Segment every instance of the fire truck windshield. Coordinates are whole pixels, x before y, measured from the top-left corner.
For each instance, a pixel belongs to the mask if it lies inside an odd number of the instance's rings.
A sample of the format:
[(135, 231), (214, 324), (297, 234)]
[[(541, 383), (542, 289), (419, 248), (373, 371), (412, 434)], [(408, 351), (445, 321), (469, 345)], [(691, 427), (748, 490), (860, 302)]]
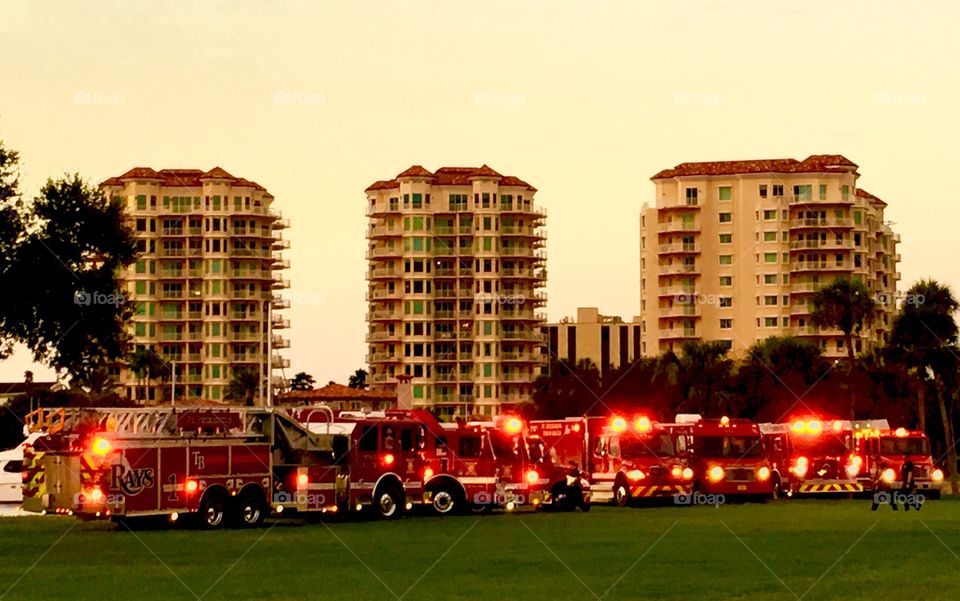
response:
[(635, 436), (631, 436), (621, 437), (619, 441), (620, 453), (621, 457), (628, 458), (646, 456), (671, 457), (676, 455), (672, 437), (667, 433), (645, 437)]
[(928, 439), (921, 437), (882, 437), (880, 444), (880, 449), (881, 455), (919, 455), (930, 456)]
[(497, 431), (491, 431), (491, 445), (494, 453), (498, 458), (517, 457), (525, 459), (519, 436), (509, 435), (503, 432)]
[(760, 437), (736, 436), (696, 436), (695, 441), (695, 450), (700, 456), (712, 458), (729, 457), (735, 458), (761, 457), (763, 453)]
[(821, 436), (794, 436), (792, 441), (795, 451), (802, 455), (815, 457), (820, 456), (840, 456), (849, 452), (849, 448), (846, 436), (819, 435)]

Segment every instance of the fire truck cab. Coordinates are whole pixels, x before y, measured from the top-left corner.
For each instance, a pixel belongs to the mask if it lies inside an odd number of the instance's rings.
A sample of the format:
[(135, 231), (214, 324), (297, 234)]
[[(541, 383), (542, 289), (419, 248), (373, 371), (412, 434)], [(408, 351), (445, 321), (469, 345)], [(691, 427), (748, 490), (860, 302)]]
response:
[(328, 419), (329, 410), (306, 407), (290, 411), (315, 434), (345, 437), (348, 442), (344, 453), (337, 457), (336, 467), (340, 470), (338, 487), (344, 491), (348, 507), (357, 512), (367, 511), (383, 518), (396, 518), (423, 500), (424, 460), (422, 452), (425, 442), (425, 431), (422, 423), (406, 412), (368, 412), (342, 411), (335, 413)]
[(935, 466), (931, 453), (929, 438), (921, 431), (912, 431), (902, 428), (893, 429), (872, 427), (877, 424), (865, 424), (865, 427), (855, 428), (854, 434), (857, 454), (863, 458), (863, 469), (860, 475), (860, 480), (864, 487), (876, 487), (888, 490), (897, 490), (901, 488), (901, 471), (906, 460), (914, 464), (914, 475), (917, 491), (932, 499), (939, 499), (944, 479), (944, 472)]
[(595, 497), (607, 499), (619, 506), (626, 506), (638, 500), (659, 497), (672, 497), (679, 494), (689, 494), (692, 487), (694, 472), (689, 466), (686, 457), (686, 437), (675, 433), (671, 429), (662, 427), (645, 415), (639, 415), (631, 419), (616, 415), (600, 428), (592, 445), (597, 469), (593, 483)]
[(733, 419), (724, 417), (720, 419), (700, 419), (686, 426), (692, 439), (692, 449), (689, 455), (694, 481), (693, 488), (695, 492), (712, 495), (770, 497), (773, 493), (771, 478), (771, 465), (765, 456), (761, 434), (757, 425), (746, 419)]
[[(543, 486), (544, 477), (553, 471), (552, 464), (543, 456), (544, 444), (540, 437), (532, 434), (526, 422), (521, 417), (510, 415), (500, 415), (492, 421), (470, 422), (468, 426), (480, 428), (487, 434), (493, 458), (494, 473), (496, 474), (496, 489), (493, 499), (493, 506), (500, 506), (510, 510), (522, 505), (541, 506), (548, 495)], [(475, 509), (485, 509), (480, 503)]]
[[(535, 467), (538, 476), (535, 486), (542, 494), (542, 503), (561, 510), (572, 510), (576, 505), (567, 495), (570, 482), (574, 477), (570, 474), (575, 468), (583, 497), (579, 500), (581, 507), (587, 507), (592, 500), (593, 490), (592, 484), (594, 465), (590, 441), (590, 432), (599, 427), (606, 418), (594, 417), (576, 417), (562, 419), (534, 420), (529, 423), (530, 438), (539, 445)], [(530, 483), (534, 482), (533, 475), (528, 473)]]
[(863, 458), (855, 452), (853, 443), (852, 422), (845, 420), (822, 420), (818, 418), (804, 418), (785, 423), (761, 424), (760, 428), (763, 433), (768, 457), (773, 473), (774, 494), (790, 496), (798, 494), (853, 494), (863, 491), (863, 486), (857, 479), (863, 468)]

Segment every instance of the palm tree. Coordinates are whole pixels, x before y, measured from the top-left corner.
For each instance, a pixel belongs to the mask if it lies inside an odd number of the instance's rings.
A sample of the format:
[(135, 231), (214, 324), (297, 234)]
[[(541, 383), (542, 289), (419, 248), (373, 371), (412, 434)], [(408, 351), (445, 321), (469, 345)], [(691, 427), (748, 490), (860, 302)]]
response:
[(872, 321), (877, 305), (864, 283), (859, 280), (839, 279), (817, 291), (814, 297), (814, 307), (811, 316), (813, 323), (819, 327), (836, 328), (842, 332), (847, 354), (848, 388), (851, 420), (855, 417), (855, 408), (854, 388), (849, 380), (852, 376), (855, 359), (855, 350), (853, 342), (854, 335), (859, 335), (864, 326)]
[(308, 391), (313, 389), (315, 385), (315, 381), (314, 377), (305, 372), (300, 372), (294, 375), (290, 383), (290, 390), (295, 391)]
[(750, 347), (743, 361), (738, 365), (735, 379), (737, 392), (743, 405), (744, 416), (753, 418), (780, 421), (786, 411), (798, 404), (797, 398), (823, 378), (830, 366), (822, 356), (819, 346), (796, 337), (782, 337), (769, 337), (756, 343)]
[(924, 387), (924, 380), (929, 376), (938, 401), (948, 459), (952, 491), (958, 491), (957, 464), (957, 454), (954, 439), (952, 417), (952, 393), (948, 392), (946, 383), (955, 380), (958, 363), (958, 327), (953, 316), (960, 306), (956, 298), (948, 287), (934, 280), (920, 280), (907, 291), (907, 299), (894, 321), (890, 340), (891, 346), (899, 350), (914, 376)]
[(722, 341), (690, 341), (683, 344), (679, 361), (680, 369), (685, 374), (684, 399), (678, 410), (700, 412), (710, 414), (718, 412), (728, 415), (735, 408), (731, 406), (729, 391), (729, 382), (733, 368), (733, 362), (727, 355), (730, 347)]
[(252, 406), (257, 393), (260, 387), (260, 376), (256, 370), (248, 369), (235, 370), (232, 380), (228, 385), (225, 392), (225, 398), (231, 400), (239, 402), (247, 406)]
[(358, 369), (349, 378), (348, 387), (358, 389), (365, 389), (367, 386), (366, 380), (368, 375), (365, 369)]
[(143, 399), (147, 398), (146, 390), (149, 385), (150, 381), (157, 377), (165, 371), (169, 371), (170, 369), (166, 362), (159, 357), (152, 349), (146, 348), (138, 348), (129, 359), (128, 364), (129, 369), (137, 374), (138, 386), (143, 387)]

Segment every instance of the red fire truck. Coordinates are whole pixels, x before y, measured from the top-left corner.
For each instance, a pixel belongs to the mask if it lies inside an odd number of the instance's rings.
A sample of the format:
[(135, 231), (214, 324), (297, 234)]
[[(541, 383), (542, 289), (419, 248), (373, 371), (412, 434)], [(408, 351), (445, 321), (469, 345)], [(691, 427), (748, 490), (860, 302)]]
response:
[[(543, 494), (542, 504), (560, 510), (573, 510), (578, 505), (587, 510), (592, 499), (592, 487), (590, 483), (591, 458), (588, 433), (593, 424), (598, 423), (601, 418), (576, 417), (552, 420), (533, 420), (528, 424), (530, 445), (535, 448), (537, 481), (528, 473), (528, 479)], [(578, 489), (583, 498), (575, 499), (570, 496), (571, 487)], [(571, 465), (576, 465), (577, 477), (571, 475)]]
[(592, 501), (610, 501), (623, 507), (635, 500), (656, 497), (667, 497), (688, 492), (692, 484), (693, 473), (685, 460), (686, 442), (685, 437), (679, 437), (644, 415), (638, 415), (630, 419), (622, 416), (578, 418), (532, 422), (531, 429), (542, 436), (549, 453), (557, 465), (566, 465), (570, 460), (585, 468), (590, 473)]
[(693, 494), (766, 497), (773, 495), (771, 480), (771, 465), (765, 456), (761, 433), (757, 425), (746, 419), (733, 419), (724, 417), (720, 419), (697, 419), (693, 424), (671, 424), (670, 428), (679, 434), (685, 430), (689, 435), (688, 446), (692, 441), (692, 450), (689, 455), (691, 467), (694, 473)]
[(886, 428), (880, 429), (880, 425), (886, 426), (886, 420), (881, 424), (874, 423), (855, 422), (854, 434), (857, 456), (862, 457), (863, 467), (859, 475), (859, 480), (865, 489), (873, 488), (875, 479), (880, 488), (888, 490), (897, 490), (901, 488), (900, 476), (903, 465), (906, 461), (912, 462), (915, 468), (914, 473), (917, 491), (929, 499), (939, 499), (944, 479), (944, 471), (935, 467), (928, 437), (921, 431), (911, 431), (901, 427), (894, 430)]
[(359, 423), (350, 436), (336, 431), (329, 408), (313, 408), (314, 413), (324, 416), (325, 432), (315, 434), (283, 410), (232, 408), (228, 410), (165, 407), (137, 409), (76, 409), (42, 410), (29, 418), (32, 425), (48, 433), (37, 441), (25, 471), (25, 510), (76, 515), (86, 519), (166, 515), (172, 522), (183, 516), (198, 516), (200, 525), (212, 529), (231, 523), (240, 526), (256, 526), (270, 513), (322, 513), (367, 510), (383, 518), (400, 517), (405, 507), (407, 489), (420, 496), (422, 471), (416, 452), (410, 458), (403, 447), (416, 429), (416, 424), (399, 421), (389, 424)]
[(493, 504), (510, 510), (520, 505), (541, 506), (549, 497), (548, 491), (543, 488), (543, 483), (547, 474), (552, 474), (555, 470), (551, 461), (543, 456), (543, 441), (537, 435), (533, 435), (523, 419), (514, 415), (502, 415), (491, 421), (468, 423), (472, 427), (480, 428), (488, 435), (492, 452), (497, 480), (497, 489)]
[(806, 417), (786, 423), (761, 424), (769, 459), (773, 473), (774, 494), (791, 496), (798, 494), (853, 494), (863, 491), (863, 486), (857, 479), (863, 468), (863, 458), (854, 451), (852, 423), (846, 420), (828, 420)]

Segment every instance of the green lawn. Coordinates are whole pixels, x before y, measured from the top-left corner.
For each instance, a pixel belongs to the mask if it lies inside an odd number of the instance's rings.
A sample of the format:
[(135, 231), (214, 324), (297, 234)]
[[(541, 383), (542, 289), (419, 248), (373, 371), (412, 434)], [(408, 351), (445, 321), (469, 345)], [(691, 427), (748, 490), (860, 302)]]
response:
[(670, 599), (960, 599), (960, 501), (929, 502), (920, 514), (869, 509), (869, 501), (804, 500), (754, 505), (620, 509), (598, 507), (588, 514), (518, 514), (446, 518), (407, 518), (395, 523), (368, 522), (309, 525), (282, 522), (251, 531), (117, 530), (113, 525), (80, 523), (68, 518), (0, 518), (0, 599), (164, 600), (195, 599), (535, 599), (657, 598)]

